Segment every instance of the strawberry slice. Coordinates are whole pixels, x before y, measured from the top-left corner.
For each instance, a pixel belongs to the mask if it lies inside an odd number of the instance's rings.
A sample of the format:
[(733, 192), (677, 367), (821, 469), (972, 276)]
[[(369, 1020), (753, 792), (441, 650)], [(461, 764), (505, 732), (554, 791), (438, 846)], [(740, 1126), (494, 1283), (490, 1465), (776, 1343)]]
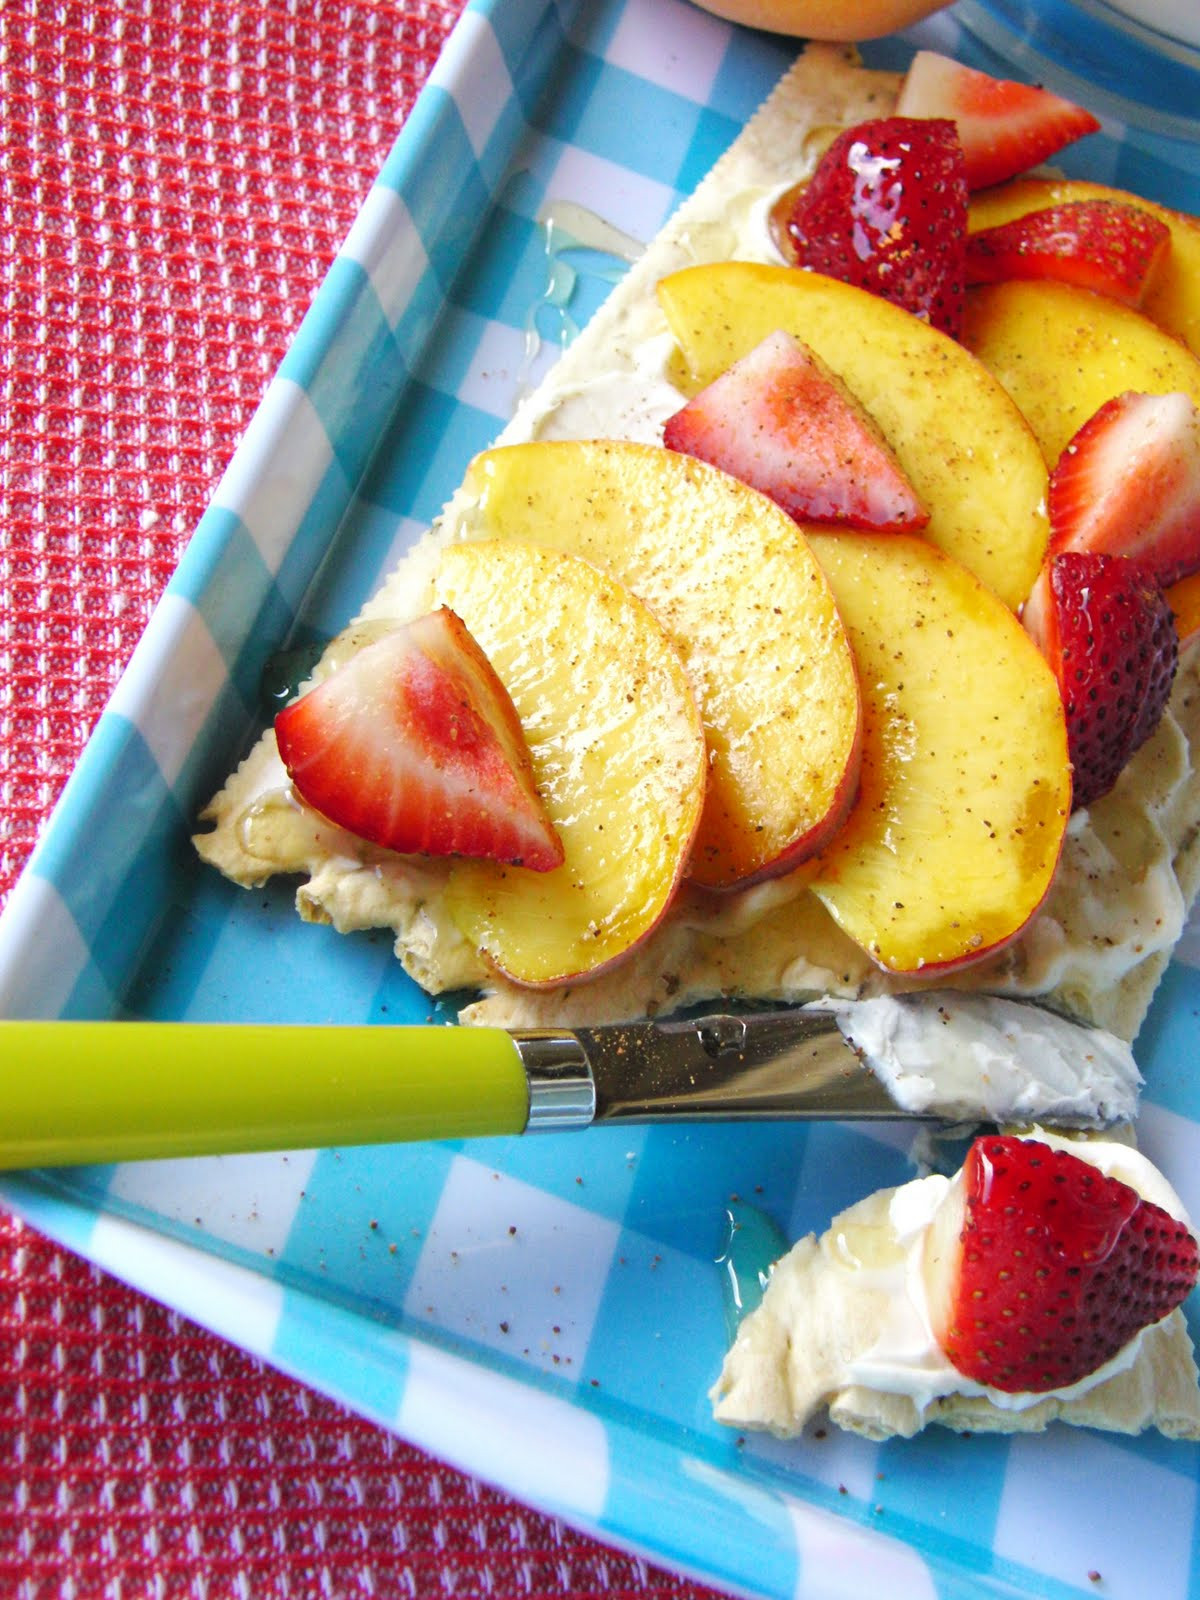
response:
[(1081, 200), (1048, 207), (971, 234), (967, 244), (966, 271), (968, 284), (996, 282), (1014, 278), (1059, 280), (1115, 298), (1137, 307), (1170, 249), (1171, 231), (1162, 220), (1135, 206), (1108, 200)]
[(1069, 550), (1050, 556), (1024, 610), (1023, 621), (1056, 674), (1063, 699), (1073, 777), (1073, 807), (1088, 806), (1111, 788), (1129, 759), (1156, 728), (1171, 691), (1180, 648), (1170, 606), (1154, 574), (1127, 557), (1100, 552)]
[(927, 523), (929, 517), (873, 420), (834, 371), (810, 348), (779, 329), (706, 387), (664, 424), (664, 444), (670, 449), (707, 461), (771, 497), (796, 519), (848, 524), (878, 530), (917, 529)]
[(536, 790), (528, 748), (508, 693), (459, 617), (444, 607), (375, 640), (351, 656), (339, 669), (275, 716), (275, 731), (280, 753), (298, 796), (325, 817), (371, 843), (399, 852), (492, 859), (547, 872), (563, 863), (563, 850)]
[(948, 118), (956, 123), (964, 152), (967, 183), (972, 190), (999, 183), (1042, 162), (1068, 144), (1099, 129), (1101, 123), (1087, 110), (1046, 90), (1010, 80), (998, 79), (931, 50), (917, 51), (907, 72), (896, 106), (897, 116)]
[(952, 121), (889, 117), (863, 122), (841, 133), (822, 156), (809, 182), (797, 189), (782, 230), (786, 253), (794, 264), (861, 287), (901, 306), (955, 337), (962, 330), (967, 222), (967, 190), (962, 152)]
[(1119, 1353), (1140, 1330), (1161, 1320), (1186, 1298), (1200, 1273), (1200, 1252), (1187, 1226), (1124, 1182), (1100, 1171), (1083, 1157), (1035, 1139), (996, 1135), (975, 1139), (964, 1163), (961, 1200), (935, 1217), (936, 1249), (927, 1252), (926, 1263), (942, 1258), (929, 1280), (933, 1333), (952, 1364), (969, 1379), (1008, 1393), (1038, 1393), (1067, 1387), (1090, 1375)]
[(1127, 391), (1106, 402), (1077, 432), (1062, 453), (1051, 474), (1048, 498), (1052, 553), (1070, 549), (1116, 552), (1139, 560), (1165, 587), (1200, 569), (1200, 411), (1185, 393), (1158, 395)]

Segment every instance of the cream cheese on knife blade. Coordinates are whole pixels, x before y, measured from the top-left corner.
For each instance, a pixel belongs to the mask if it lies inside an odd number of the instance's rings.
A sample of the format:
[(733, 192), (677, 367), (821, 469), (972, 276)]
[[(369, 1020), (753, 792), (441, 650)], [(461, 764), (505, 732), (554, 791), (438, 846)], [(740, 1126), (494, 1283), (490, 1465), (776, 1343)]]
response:
[(1101, 1029), (1084, 1030), (1077, 1024), (1029, 1003), (990, 995), (939, 996), (911, 994), (845, 1002), (829, 1000), (814, 1003), (814, 1008), (832, 1010), (842, 1034), (886, 1087), (897, 1105), (906, 1111), (966, 1121), (983, 1118), (999, 1123), (1024, 1123), (1042, 1118), (1059, 1124), (1107, 1124), (1135, 1119), (1141, 1077), (1128, 1043)]

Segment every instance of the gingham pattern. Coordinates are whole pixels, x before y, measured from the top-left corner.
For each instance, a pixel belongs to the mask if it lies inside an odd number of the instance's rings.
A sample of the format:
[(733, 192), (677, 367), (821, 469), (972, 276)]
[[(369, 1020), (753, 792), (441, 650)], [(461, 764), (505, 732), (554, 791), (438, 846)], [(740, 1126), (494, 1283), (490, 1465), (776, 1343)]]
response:
[[(1179, 1597), (1200, 1592), (1195, 1448), (1066, 1433), (1017, 1442), (938, 1435), (883, 1446), (819, 1435), (787, 1447), (716, 1429), (705, 1398), (728, 1336), (717, 1258), (731, 1197), (740, 1195), (794, 1236), (866, 1190), (907, 1175), (904, 1144), (876, 1130), (779, 1128), (597, 1130), (584, 1135), (140, 1165), (7, 1179), (0, 1194), (51, 1236), (449, 1461), (577, 1524), (740, 1591), (780, 1598), (889, 1593), (896, 1600), (1015, 1594)], [(323, 637), (342, 623), (453, 489), (469, 456), (498, 432), (518, 391), (552, 358), (554, 337), (599, 304), (617, 264), (586, 250), (563, 259), (577, 275), (569, 304), (551, 284), (541, 201), (571, 197), (645, 239), (709, 166), (787, 64), (788, 49), (668, 0), (565, 6), (542, 0), (482, 0), (465, 14), (236, 456), (0, 925), (0, 1011), (10, 1014), (415, 1022), (438, 1012), (400, 973), (385, 938), (346, 939), (296, 922), (287, 884), (245, 895), (198, 867), (186, 842), (197, 809), (263, 722), (260, 675), (279, 646)], [(1142, 1137), (1200, 1216), (1200, 1091), (1191, 1080), (1200, 989), (1200, 935), (1191, 934), (1174, 962), (1139, 1049), (1149, 1085)], [(1195, 206), (1185, 164), (1152, 163), (1148, 136), (1115, 123), (1067, 164), (1118, 182), (1149, 170), (1160, 197)], [(913, 36), (988, 64), (979, 46), (944, 18)], [(911, 49), (893, 42), (870, 53), (890, 65)]]

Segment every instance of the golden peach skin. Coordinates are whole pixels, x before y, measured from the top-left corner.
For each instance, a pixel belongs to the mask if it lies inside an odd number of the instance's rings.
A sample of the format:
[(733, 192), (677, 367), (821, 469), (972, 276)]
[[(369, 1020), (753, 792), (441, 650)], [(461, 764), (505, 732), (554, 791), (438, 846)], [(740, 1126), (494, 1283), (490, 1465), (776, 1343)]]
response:
[(943, 8), (948, 0), (697, 0), (702, 8), (725, 19), (757, 29), (804, 38), (848, 42), (877, 38), (896, 31)]

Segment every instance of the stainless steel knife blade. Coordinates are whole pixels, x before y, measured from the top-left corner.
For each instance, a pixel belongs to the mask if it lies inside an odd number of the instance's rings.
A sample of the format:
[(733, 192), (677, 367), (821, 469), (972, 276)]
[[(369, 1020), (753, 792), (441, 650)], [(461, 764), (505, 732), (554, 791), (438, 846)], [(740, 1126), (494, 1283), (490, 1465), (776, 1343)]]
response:
[(1062, 1125), (1101, 1127), (1133, 1117), (1141, 1080), (1129, 1046), (1111, 1035), (1012, 997), (926, 993), (888, 999), (890, 1028), (879, 1031), (878, 1001), (829, 1003), (824, 1006), (742, 1014), (732, 1012), (512, 1034), (530, 1081), (530, 1129), (619, 1121), (793, 1119), (1035, 1120), (1040, 1117)]

